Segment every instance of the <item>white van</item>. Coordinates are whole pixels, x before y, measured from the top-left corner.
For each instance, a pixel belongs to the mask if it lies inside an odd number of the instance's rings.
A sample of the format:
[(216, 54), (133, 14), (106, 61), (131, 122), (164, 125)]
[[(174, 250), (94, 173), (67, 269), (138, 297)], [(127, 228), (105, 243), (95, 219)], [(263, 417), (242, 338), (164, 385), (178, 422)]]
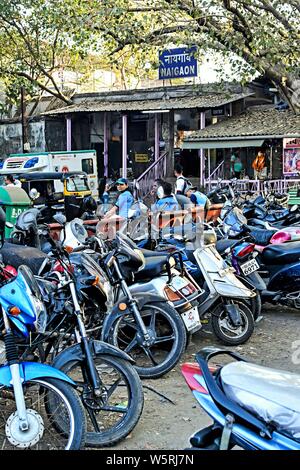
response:
[(11, 173), (17, 177), (17, 174), (31, 172), (60, 172), (83, 171), (87, 174), (89, 186), (94, 197), (98, 197), (97, 155), (95, 150), (82, 150), (80, 151), (41, 152), (39, 153), (11, 154), (7, 159), (0, 163), (0, 175)]

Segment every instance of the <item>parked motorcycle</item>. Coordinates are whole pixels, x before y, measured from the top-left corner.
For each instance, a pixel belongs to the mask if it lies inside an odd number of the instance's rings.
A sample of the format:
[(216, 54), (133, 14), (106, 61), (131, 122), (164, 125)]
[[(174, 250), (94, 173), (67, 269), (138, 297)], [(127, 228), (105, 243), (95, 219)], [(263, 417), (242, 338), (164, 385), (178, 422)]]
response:
[[(236, 445), (246, 450), (300, 450), (300, 409), (299, 404), (300, 376), (289, 372), (260, 366), (249, 362), (234, 352), (212, 348), (205, 348), (196, 354), (197, 364), (185, 363), (181, 369), (184, 377), (199, 404), (209, 415), (213, 420), (213, 424), (198, 431), (189, 439), (193, 450), (230, 450)], [(209, 360), (221, 355), (227, 355), (237, 360), (222, 366), (208, 366)]]
[[(25, 266), (21, 266), (18, 270), (17, 276), (10, 279), (2, 278), (0, 285), (0, 296), (2, 320), (2, 327), (0, 379), (1, 385), (1, 418), (3, 431), (1, 442), (1, 448), (12, 449), (12, 448), (45, 450), (54, 449), (78, 449), (85, 444), (86, 422), (84, 412), (78, 396), (74, 388), (76, 383), (62, 372), (48, 365), (31, 362), (20, 361), (15, 341), (15, 334), (29, 337), (34, 331), (41, 332), (45, 329), (46, 314), (45, 309), (31, 271)], [(5, 223), (5, 215), (1, 208), (0, 215), (0, 227), (2, 243)]]
[(205, 233), (206, 245), (193, 251), (187, 250), (183, 241), (178, 247), (178, 240), (168, 239), (169, 244), (163, 243), (157, 246), (157, 249), (166, 251), (170, 250), (175, 258), (177, 253), (174, 253), (174, 245), (182, 252), (185, 257), (185, 266), (190, 275), (195, 278), (198, 284), (204, 292), (197, 300), (199, 314), (201, 321), (206, 323), (210, 320), (213, 331), (217, 338), (225, 344), (234, 345), (240, 344), (246, 341), (251, 335), (254, 329), (254, 321), (252, 313), (245, 301), (249, 301), (255, 296), (254, 287), (249, 284), (246, 287), (234, 274), (235, 269), (226, 263), (215, 249), (216, 237), (214, 232)]

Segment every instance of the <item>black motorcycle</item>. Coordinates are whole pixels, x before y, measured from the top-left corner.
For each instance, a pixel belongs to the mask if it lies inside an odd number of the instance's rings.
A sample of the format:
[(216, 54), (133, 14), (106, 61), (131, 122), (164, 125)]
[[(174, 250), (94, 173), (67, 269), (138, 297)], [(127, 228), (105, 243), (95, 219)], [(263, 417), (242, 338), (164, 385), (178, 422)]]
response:
[[(175, 309), (166, 301), (164, 297), (145, 292), (132, 295), (127, 282), (137, 271), (142, 272), (145, 261), (142, 251), (132, 248), (121, 235), (117, 233), (115, 241), (105, 242), (96, 236), (87, 243), (100, 255), (93, 267), (91, 258), (90, 265), (84, 264), (85, 269), (91, 272), (101, 274), (102, 284), (106, 286), (102, 291), (102, 296), (89, 293), (89, 302), (95, 303), (92, 309), (96, 312), (95, 302), (98, 302), (98, 313), (101, 302), (103, 307), (103, 294), (105, 289), (104, 301), (106, 306), (106, 311), (101, 329), (101, 339), (118, 347), (134, 358), (137, 371), (141, 378), (157, 378), (165, 374), (176, 365), (185, 349), (187, 341), (186, 331), (182, 319)], [(157, 270), (162, 270), (162, 263), (160, 259), (160, 264), (152, 267), (157, 276)], [(123, 296), (119, 296), (119, 290), (123, 292)], [(168, 260), (166, 256), (163, 265)]]

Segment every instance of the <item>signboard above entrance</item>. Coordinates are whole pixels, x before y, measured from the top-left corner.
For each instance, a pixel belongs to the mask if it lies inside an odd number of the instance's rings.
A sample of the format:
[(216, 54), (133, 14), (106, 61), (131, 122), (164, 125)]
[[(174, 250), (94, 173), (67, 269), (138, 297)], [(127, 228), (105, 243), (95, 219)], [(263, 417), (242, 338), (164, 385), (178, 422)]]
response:
[(176, 78), (193, 77), (197, 76), (197, 60), (195, 56), (196, 46), (188, 48), (184, 47), (180, 48), (165, 50), (159, 53), (159, 79), (169, 79)]

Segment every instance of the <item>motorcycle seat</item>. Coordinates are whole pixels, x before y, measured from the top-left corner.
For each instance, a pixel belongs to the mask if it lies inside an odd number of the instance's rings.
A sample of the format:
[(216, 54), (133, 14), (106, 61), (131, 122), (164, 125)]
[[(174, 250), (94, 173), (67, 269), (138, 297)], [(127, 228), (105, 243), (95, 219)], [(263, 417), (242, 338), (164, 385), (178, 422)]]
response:
[(225, 251), (228, 247), (230, 247), (236, 243), (236, 240), (229, 239), (221, 239), (216, 242), (216, 249), (219, 253), (219, 254), (223, 255)]
[(21, 265), (26, 265), (32, 270), (33, 274), (37, 275), (42, 264), (47, 257), (47, 255), (37, 248), (5, 242), (3, 246), (0, 250), (0, 254), (1, 254), (3, 258), (3, 262), (12, 266), (16, 269)]
[[(166, 251), (154, 251), (146, 249), (140, 248), (139, 248), (142, 252), (145, 258), (159, 257), (164, 256), (170, 256), (170, 253)], [(174, 252), (178, 251), (176, 247), (174, 247)]]
[(278, 264), (283, 265), (299, 261), (300, 259), (300, 242), (290, 242), (279, 244), (270, 245), (265, 248), (262, 252), (261, 257), (263, 263), (267, 265), (274, 265)]
[(154, 256), (153, 257), (145, 258), (145, 265), (143, 269), (135, 273), (134, 276), (135, 280), (142, 280), (151, 279), (157, 276), (160, 276), (162, 272), (166, 270), (166, 267), (170, 254), (166, 255)]
[(259, 245), (265, 246), (269, 245), (270, 241), (272, 237), (277, 231), (278, 230), (259, 229), (261, 228), (252, 227), (248, 226), (251, 230), (250, 234), (253, 238), (255, 243)]
[(246, 362), (233, 362), (224, 366), (220, 372), (223, 389), (227, 397), (268, 424), (276, 428), (277, 431), (287, 435), (292, 438), (298, 440), (300, 439), (300, 375), (285, 371), (265, 367)]

